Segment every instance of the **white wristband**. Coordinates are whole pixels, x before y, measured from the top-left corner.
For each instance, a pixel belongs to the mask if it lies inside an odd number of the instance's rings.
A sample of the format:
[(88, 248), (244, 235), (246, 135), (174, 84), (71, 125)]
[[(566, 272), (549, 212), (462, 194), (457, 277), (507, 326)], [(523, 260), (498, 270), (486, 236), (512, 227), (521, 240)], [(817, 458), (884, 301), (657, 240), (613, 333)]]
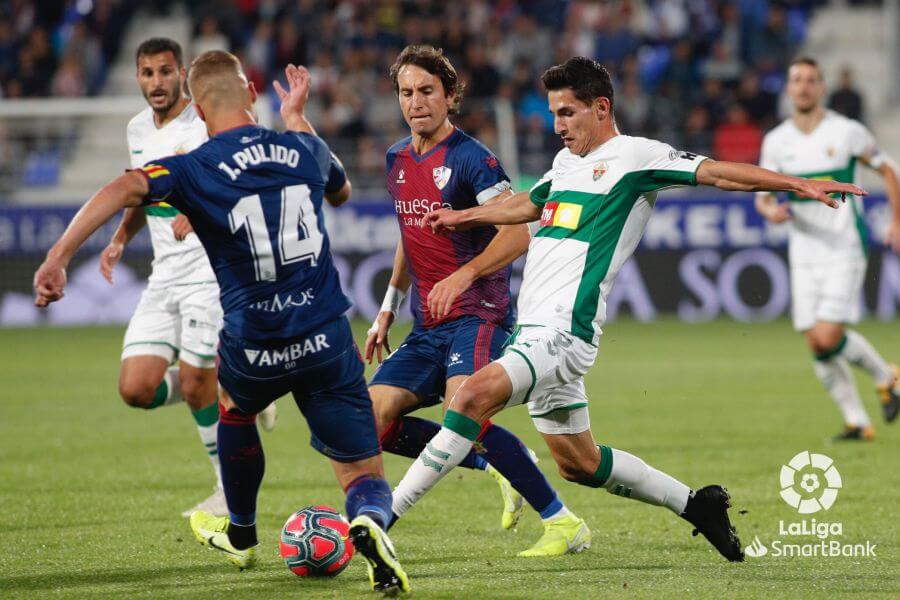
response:
[(397, 317), (401, 305), (406, 296), (406, 293), (395, 286), (389, 285), (380, 309), (381, 312), (392, 312), (396, 318)]
[[(389, 286), (379, 312), (390, 312), (397, 318), (400, 306), (405, 298), (406, 293), (395, 286), (389, 284)], [(379, 326), (377, 317), (367, 332), (367, 336), (378, 332)]]

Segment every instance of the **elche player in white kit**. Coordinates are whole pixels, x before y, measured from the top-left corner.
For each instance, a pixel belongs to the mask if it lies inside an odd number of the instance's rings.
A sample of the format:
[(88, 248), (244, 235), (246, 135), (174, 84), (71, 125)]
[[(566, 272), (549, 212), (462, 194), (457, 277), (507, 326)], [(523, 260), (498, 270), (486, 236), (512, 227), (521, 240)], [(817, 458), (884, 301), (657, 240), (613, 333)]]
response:
[[(775, 223), (788, 222), (793, 327), (804, 334), (814, 358), (815, 373), (842, 413), (845, 429), (835, 438), (842, 440), (872, 440), (874, 429), (859, 394), (850, 365), (862, 368), (873, 378), (886, 423), (894, 422), (900, 407), (897, 385), (898, 368), (888, 363), (860, 333), (847, 327), (861, 319), (860, 298), (867, 265), (867, 235), (863, 217), (863, 199), (853, 198), (834, 211), (813, 201), (790, 194), (786, 203), (779, 203), (772, 193), (759, 193), (756, 200), (757, 210), (768, 220)], [(890, 250), (900, 253), (900, 188), (896, 166), (878, 147), (872, 134), (860, 123), (824, 108), (825, 87), (821, 70), (814, 59), (802, 57), (793, 61), (789, 68), (786, 92), (793, 106), (793, 115), (764, 136), (760, 161), (762, 167), (792, 175), (859, 184), (860, 163), (883, 176), (893, 215), (887, 230), (886, 242)]]
[[(682, 185), (708, 185), (730, 191), (784, 190), (797, 192), (836, 208), (840, 202), (826, 195), (833, 192), (865, 194), (858, 186), (788, 177), (752, 165), (710, 160), (692, 153), (679, 151), (661, 142), (619, 134), (613, 115), (613, 86), (608, 71), (596, 61), (578, 56), (547, 70), (542, 76), (556, 130), (566, 147), (555, 158), (552, 167), (528, 193), (517, 193), (503, 200), (464, 210), (442, 209), (428, 213), (423, 221), (436, 232), (464, 230), (475, 225), (541, 222), (529, 248), (518, 303), (518, 325), (501, 358), (478, 370), (461, 385), (446, 411), (443, 427), (393, 491), (393, 512), (401, 516), (469, 453), (483, 422), (510, 405), (526, 404), (564, 479), (626, 498), (665, 507), (688, 522), (729, 561), (743, 561), (742, 547), (729, 518), (730, 496), (721, 485), (693, 488), (623, 450), (596, 443), (592, 435), (583, 377), (596, 359), (606, 315), (605, 304), (617, 272), (634, 251), (646, 225), (659, 190)], [(568, 544), (579, 544), (578, 537), (564, 540)]]
[[(218, 399), (216, 373), (216, 356), (222, 320), (218, 285), (206, 254), (186, 217), (164, 202), (150, 206), (127, 209), (110, 243), (101, 254), (101, 273), (112, 283), (112, 270), (122, 257), (125, 246), (146, 223), (150, 233), (154, 256), (151, 275), (124, 336), (118, 391), (126, 404), (137, 408), (152, 409), (184, 402), (190, 407), (203, 447), (213, 467), (216, 484), (211, 496), (181, 514), (187, 516), (199, 509), (221, 516), (227, 514), (217, 454)], [(152, 38), (143, 42), (136, 51), (137, 81), (149, 106), (128, 123), (127, 132), (131, 168), (138, 168), (150, 161), (190, 151), (208, 141), (207, 129), (184, 90), (185, 72), (180, 44), (168, 38)], [(264, 428), (271, 429), (275, 421), (274, 402), (260, 420)]]

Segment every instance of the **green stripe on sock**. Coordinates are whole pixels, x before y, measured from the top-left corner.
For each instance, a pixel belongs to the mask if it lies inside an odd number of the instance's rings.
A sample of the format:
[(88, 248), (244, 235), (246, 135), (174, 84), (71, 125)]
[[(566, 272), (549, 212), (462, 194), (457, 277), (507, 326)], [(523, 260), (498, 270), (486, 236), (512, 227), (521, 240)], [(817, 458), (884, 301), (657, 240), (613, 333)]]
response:
[(426, 446), (426, 450), (431, 454), (436, 457), (442, 460), (447, 460), (450, 456), (450, 454), (446, 452), (440, 451), (433, 447), (433, 445), (429, 442)]
[(445, 427), (474, 442), (481, 431), (481, 425), (472, 419), (453, 410), (447, 410), (443, 424)]
[(148, 408), (150, 409), (154, 409), (164, 404), (168, 396), (168, 384), (164, 378), (156, 390)]
[(846, 345), (848, 336), (844, 335), (838, 344), (833, 348), (819, 354), (816, 354), (815, 359), (818, 361), (826, 361), (840, 354), (843, 350)]
[(217, 402), (214, 402), (209, 405), (197, 411), (192, 411), (192, 414), (198, 426), (208, 427), (216, 423), (218, 420), (219, 411)]
[(612, 470), (612, 464), (613, 460), (611, 447), (603, 445), (597, 445), (600, 452), (600, 465), (592, 477), (588, 481), (580, 482), (590, 487), (598, 488), (603, 487), (609, 478)]

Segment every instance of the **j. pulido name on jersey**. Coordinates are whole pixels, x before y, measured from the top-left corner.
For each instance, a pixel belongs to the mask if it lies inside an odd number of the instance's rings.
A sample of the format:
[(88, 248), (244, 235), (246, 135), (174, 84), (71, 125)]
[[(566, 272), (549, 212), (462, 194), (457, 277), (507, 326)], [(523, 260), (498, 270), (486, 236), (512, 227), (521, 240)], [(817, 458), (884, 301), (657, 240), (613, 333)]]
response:
[(232, 158), (236, 166), (230, 166), (223, 161), (216, 166), (227, 173), (232, 181), (237, 180), (239, 175), (251, 166), (257, 166), (264, 163), (273, 163), (284, 164), (292, 168), (298, 165), (300, 156), (298, 150), (275, 144), (255, 144), (233, 153)]

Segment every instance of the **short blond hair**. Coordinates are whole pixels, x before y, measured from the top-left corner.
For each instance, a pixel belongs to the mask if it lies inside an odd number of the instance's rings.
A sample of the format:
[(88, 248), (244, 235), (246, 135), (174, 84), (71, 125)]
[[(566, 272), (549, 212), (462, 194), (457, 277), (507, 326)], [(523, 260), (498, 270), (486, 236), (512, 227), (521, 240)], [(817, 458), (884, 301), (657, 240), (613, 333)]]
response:
[(226, 51), (220, 50), (213, 50), (202, 53), (192, 61), (188, 74), (188, 88), (195, 102), (210, 107), (219, 108), (240, 105), (244, 99), (247, 86), (247, 79), (236, 56)]

